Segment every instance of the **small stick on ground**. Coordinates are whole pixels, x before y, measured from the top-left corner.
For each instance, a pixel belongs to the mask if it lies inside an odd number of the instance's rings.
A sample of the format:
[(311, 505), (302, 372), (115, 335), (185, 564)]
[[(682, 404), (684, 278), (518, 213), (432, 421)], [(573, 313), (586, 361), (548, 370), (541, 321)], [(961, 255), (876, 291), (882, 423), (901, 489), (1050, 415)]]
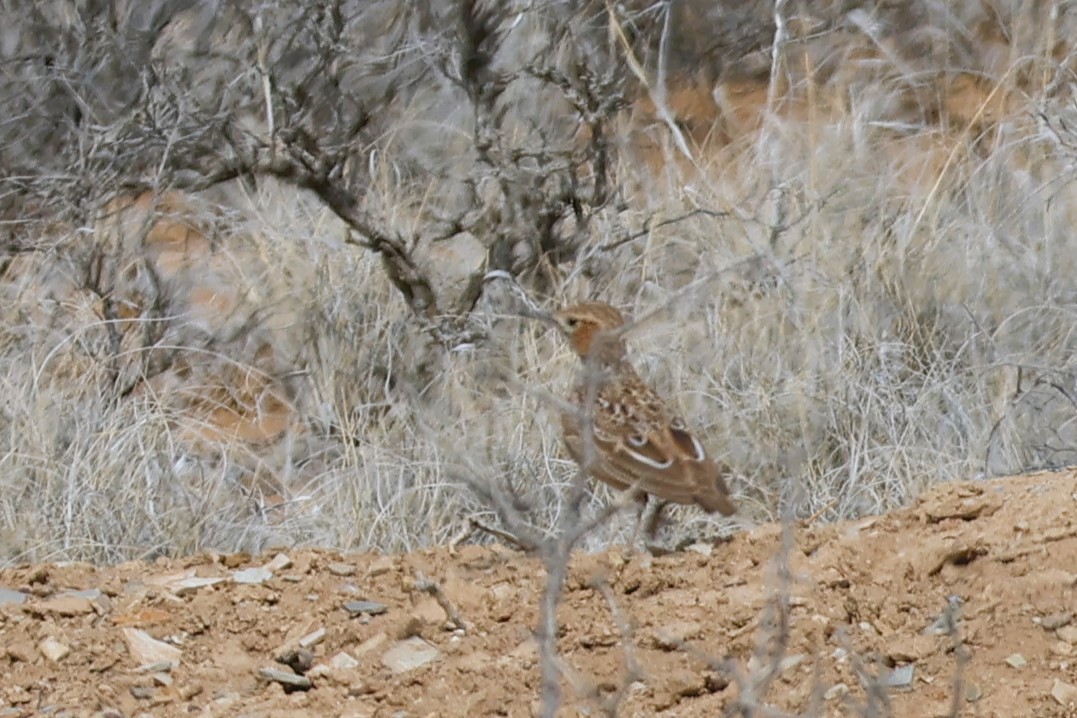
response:
[(468, 630), (468, 626), (454, 606), (449, 600), (441, 588), (439, 584), (426, 578), (420, 571), (416, 575), (415, 586), (416, 590), (425, 593), (434, 597), (438, 604), (445, 612), (451, 624), (457, 628), (464, 631)]
[(468, 519), (473, 528), (489, 534), (511, 545), (524, 552), (533, 552), (537, 550), (537, 547), (530, 545), (525, 541), (514, 535), (506, 531), (488, 525), (473, 517)]

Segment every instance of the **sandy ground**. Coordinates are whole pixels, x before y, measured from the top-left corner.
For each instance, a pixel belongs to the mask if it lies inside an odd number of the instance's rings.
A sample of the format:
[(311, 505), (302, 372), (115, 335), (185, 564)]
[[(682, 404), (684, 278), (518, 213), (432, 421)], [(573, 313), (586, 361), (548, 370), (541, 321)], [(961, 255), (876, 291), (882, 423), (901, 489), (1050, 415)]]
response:
[[(770, 525), (739, 534), (729, 542), (659, 557), (613, 551), (578, 557), (572, 565), (560, 615), (567, 715), (595, 715), (621, 692), (619, 715), (715, 716), (746, 695), (735, 673), (758, 679), (772, 661), (752, 657), (759, 646), (784, 644), (778, 673), (760, 700), (783, 710), (806, 710), (818, 700), (818, 715), (860, 715), (871, 691), (898, 716), (949, 716), (957, 678), (961, 716), (1077, 716), (1077, 471), (938, 486), (909, 508), (880, 517), (829, 526), (795, 526), (788, 564), (788, 639), (776, 642), (775, 597), (781, 596), (781, 527)], [(37, 715), (404, 716), (530, 716), (539, 706), (539, 660), (533, 633), (545, 575), (540, 562), (506, 548), (465, 546), (400, 556), (346, 555), (320, 550), (291, 550), (259, 557), (209, 555), (104, 568), (78, 564), (23, 566), (0, 571), (0, 717)], [(947, 606), (957, 606), (956, 635), (944, 627)], [(625, 681), (629, 666), (636, 666), (637, 680)], [(280, 679), (298, 680), (302, 685), (285, 688)]]

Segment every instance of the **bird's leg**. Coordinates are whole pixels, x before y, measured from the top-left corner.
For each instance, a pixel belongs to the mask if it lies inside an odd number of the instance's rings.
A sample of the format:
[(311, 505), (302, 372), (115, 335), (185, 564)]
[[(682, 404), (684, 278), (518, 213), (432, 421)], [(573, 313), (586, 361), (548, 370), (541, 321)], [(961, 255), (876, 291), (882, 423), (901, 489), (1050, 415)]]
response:
[(656, 497), (655, 507), (647, 518), (643, 525), (645, 545), (649, 547), (653, 544), (658, 531), (661, 527), (662, 523), (662, 514), (669, 502)]
[(632, 496), (633, 499), (636, 503), (636, 518), (630, 540), (628, 544), (628, 549), (633, 552), (636, 550), (637, 541), (640, 537), (641, 529), (645, 527), (643, 519), (648, 503), (648, 493), (641, 491), (635, 491)]

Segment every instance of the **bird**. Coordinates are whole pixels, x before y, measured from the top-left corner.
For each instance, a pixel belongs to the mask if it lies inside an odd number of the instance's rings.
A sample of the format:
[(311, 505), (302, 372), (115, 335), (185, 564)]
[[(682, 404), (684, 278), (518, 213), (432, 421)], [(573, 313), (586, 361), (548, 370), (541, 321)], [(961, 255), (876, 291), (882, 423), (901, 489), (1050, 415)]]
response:
[(549, 315), (586, 367), (570, 396), (570, 405), (560, 413), (564, 442), (570, 456), (592, 477), (620, 491), (631, 491), (640, 504), (640, 517), (650, 494), (660, 501), (651, 529), (656, 528), (659, 513), (667, 502), (701, 507), (704, 511), (729, 516), (737, 511), (724, 478), (729, 469), (715, 461), (679, 415), (672, 411), (662, 397), (639, 376), (627, 358), (627, 349), (622, 335), (626, 320), (619, 310), (604, 302), (582, 302), (565, 307)]

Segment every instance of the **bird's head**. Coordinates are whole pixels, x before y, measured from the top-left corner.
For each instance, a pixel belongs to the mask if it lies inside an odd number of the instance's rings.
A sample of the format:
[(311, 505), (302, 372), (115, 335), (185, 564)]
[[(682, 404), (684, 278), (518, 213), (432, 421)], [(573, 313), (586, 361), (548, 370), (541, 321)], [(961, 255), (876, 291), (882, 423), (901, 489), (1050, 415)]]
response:
[(605, 363), (619, 361), (625, 356), (626, 348), (618, 330), (624, 326), (625, 320), (623, 316), (616, 308), (602, 302), (585, 302), (568, 306), (554, 313), (552, 319), (566, 337), (575, 352), (583, 359), (592, 358)]

